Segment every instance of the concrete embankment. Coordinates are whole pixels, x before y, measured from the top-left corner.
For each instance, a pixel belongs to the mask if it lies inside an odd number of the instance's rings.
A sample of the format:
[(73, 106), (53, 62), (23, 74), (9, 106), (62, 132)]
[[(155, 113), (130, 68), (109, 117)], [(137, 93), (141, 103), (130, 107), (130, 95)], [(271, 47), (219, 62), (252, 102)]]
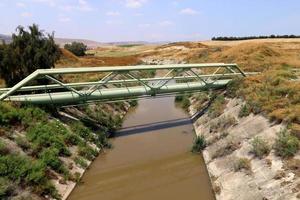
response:
[[(271, 123), (265, 116), (251, 114), (246, 117), (239, 117), (239, 112), (244, 102), (239, 99), (226, 99), (227, 103), (223, 114), (216, 118), (212, 118), (206, 113), (199, 118), (194, 123), (194, 127), (197, 135), (204, 135), (208, 144), (207, 148), (203, 151), (203, 155), (216, 196), (216, 200), (231, 200), (235, 199), (246, 200), (287, 199), (291, 200), (300, 198), (300, 189), (299, 166), (300, 152), (293, 158), (285, 160), (275, 155), (272, 149), (268, 156), (260, 159), (254, 156), (251, 152), (251, 143), (256, 136), (258, 136), (268, 142), (270, 148), (274, 143), (278, 132), (286, 126), (282, 124)], [(241, 160), (247, 160), (248, 170), (236, 170), (234, 165)], [(196, 111), (192, 104), (188, 109), (192, 116)]]
[[(57, 174), (57, 176), (60, 178), (53, 180), (53, 182), (55, 186), (62, 198), (62, 200), (67, 200), (70, 195), (72, 191), (73, 191), (77, 184), (76, 182), (70, 180), (66, 181), (62, 181), (63, 179), (64, 178)], [(69, 166), (69, 169), (72, 174), (78, 174), (78, 178), (81, 178), (86, 172), (94, 161), (84, 160), (86, 162), (87, 166), (86, 168), (83, 168), (74, 163), (74, 159), (70, 158), (61, 157), (66, 166)], [(79, 119), (87, 117), (86, 113), (75, 108), (69, 108), (64, 111), (65, 112), (60, 112), (60, 118), (64, 118), (66, 120), (78, 121)], [(110, 108), (111, 112), (115, 115), (119, 115), (122, 121), (130, 107), (130, 103), (124, 103), (124, 105), (123, 109), (116, 109), (112, 107)], [(98, 156), (101, 156), (101, 149), (96, 146), (95, 144), (89, 143), (89, 145), (93, 147), (100, 155)], [(76, 154), (78, 147), (73, 147), (69, 150), (74, 154)], [(96, 120), (94, 126), (98, 126)], [(89, 106), (93, 107), (93, 104)], [(64, 125), (68, 128), (66, 124)]]

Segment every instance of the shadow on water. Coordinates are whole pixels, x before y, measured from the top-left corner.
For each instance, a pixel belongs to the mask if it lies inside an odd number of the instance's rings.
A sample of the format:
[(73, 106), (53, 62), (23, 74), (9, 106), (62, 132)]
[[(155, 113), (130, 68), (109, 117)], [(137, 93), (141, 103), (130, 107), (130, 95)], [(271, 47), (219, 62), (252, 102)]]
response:
[(207, 110), (211, 104), (212, 100), (211, 101), (207, 103), (204, 107), (189, 118), (182, 118), (169, 120), (151, 123), (133, 126), (127, 127), (125, 127), (119, 130), (113, 134), (113, 137), (119, 137), (137, 134), (142, 133), (155, 131), (170, 128), (174, 128), (174, 127), (187, 125), (196, 122), (198, 118), (202, 116)]
[(171, 128), (179, 126), (187, 125), (192, 123), (191, 119), (189, 118), (182, 118), (178, 119), (170, 120), (158, 122), (145, 124), (141, 125), (133, 126), (129, 127), (125, 127), (121, 129), (114, 134), (114, 137), (120, 137), (125, 136), (142, 133), (160, 130), (163, 129)]

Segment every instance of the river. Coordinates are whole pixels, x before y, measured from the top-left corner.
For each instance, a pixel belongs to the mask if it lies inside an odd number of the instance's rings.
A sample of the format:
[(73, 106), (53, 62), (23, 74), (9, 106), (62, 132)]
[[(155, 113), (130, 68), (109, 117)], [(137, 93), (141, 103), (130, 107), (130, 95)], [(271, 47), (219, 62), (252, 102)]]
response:
[(190, 151), (194, 135), (193, 127), (186, 113), (181, 109), (175, 106), (173, 97), (140, 100), (138, 106), (130, 111), (126, 116), (123, 125), (123, 129), (116, 133), (116, 137), (112, 139), (113, 149), (107, 150), (105, 154), (100, 155), (92, 164), (88, 171), (83, 176), (83, 183), (78, 185), (71, 194), (68, 200), (213, 200), (214, 197), (205, 165), (202, 156), (193, 154)]

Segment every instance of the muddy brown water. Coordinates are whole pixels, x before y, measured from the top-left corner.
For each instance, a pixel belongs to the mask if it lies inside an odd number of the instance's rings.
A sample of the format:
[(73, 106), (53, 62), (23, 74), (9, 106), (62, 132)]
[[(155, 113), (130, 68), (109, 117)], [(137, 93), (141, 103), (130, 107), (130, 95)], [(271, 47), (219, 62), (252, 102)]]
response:
[(90, 168), (84, 175), (82, 179), (83, 183), (78, 185), (71, 194), (68, 200), (213, 200), (214, 197), (205, 165), (201, 155), (195, 155), (190, 152), (194, 135), (193, 127), (186, 113), (181, 109), (175, 106), (173, 97), (168, 97), (164, 98), (141, 100), (137, 108), (130, 111), (127, 115), (123, 124), (123, 128), (112, 141), (113, 149), (99, 156), (92, 164)]

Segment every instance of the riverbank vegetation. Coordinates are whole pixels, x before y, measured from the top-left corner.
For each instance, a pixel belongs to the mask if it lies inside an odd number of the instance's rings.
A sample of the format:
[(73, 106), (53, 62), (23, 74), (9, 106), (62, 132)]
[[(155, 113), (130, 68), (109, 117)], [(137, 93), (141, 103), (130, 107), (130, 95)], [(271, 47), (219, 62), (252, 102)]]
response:
[(192, 150), (190, 150), (194, 153), (201, 153), (202, 151), (203, 150), (204, 150), (207, 145), (207, 143), (204, 136), (202, 135), (198, 136), (196, 136), (194, 140), (193, 147), (192, 145)]
[[(93, 160), (99, 153), (102, 149), (110, 147), (110, 145), (104, 131), (112, 131), (121, 124), (113, 120), (108, 123), (104, 120), (115, 119), (108, 111), (104, 116), (103, 113), (98, 114), (97, 119), (101, 127), (98, 131), (93, 131), (81, 122), (72, 121), (70, 122), (64, 122), (40, 108), (31, 106), (26, 106), (8, 103), (0, 103), (0, 122), (1, 126), (0, 131), (1, 135), (0, 146), (0, 168), (2, 181), (0, 181), (0, 188), (3, 188), (2, 194), (5, 198), (11, 196), (22, 195), (17, 192), (19, 187), (29, 187), (32, 192), (39, 196), (43, 196), (47, 195), (59, 199), (59, 194), (51, 180), (59, 178), (62, 182), (69, 181), (75, 181), (77, 176), (71, 163), (85, 169), (87, 166), (87, 161)], [(13, 187), (7, 187), (3, 184), (10, 185), (6, 183), (15, 183)], [(75, 151), (73, 147), (77, 147)]]

